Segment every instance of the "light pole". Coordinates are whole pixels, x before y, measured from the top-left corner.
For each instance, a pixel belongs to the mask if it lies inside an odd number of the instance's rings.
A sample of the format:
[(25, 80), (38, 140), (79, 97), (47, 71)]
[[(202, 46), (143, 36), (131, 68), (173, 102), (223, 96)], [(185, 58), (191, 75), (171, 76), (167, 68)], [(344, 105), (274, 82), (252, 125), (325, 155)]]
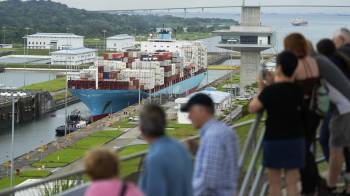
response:
[(49, 52), (48, 53), (50, 57), (49, 68), (49, 85), (48, 83), (49, 87), (48, 89), (49, 89), (50, 92), (51, 86), (51, 71), (52, 57), (50, 53), (51, 49), (51, 46), (53, 45), (49, 44)]
[(21, 97), (26, 96), (26, 93), (18, 92), (3, 92), (5, 93), (0, 93), (0, 97), (3, 96), (3, 97), (7, 97), (12, 99), (12, 121), (11, 125), (12, 129), (11, 134), (11, 155), (10, 153), (11, 158), (11, 162), (10, 179), (10, 188), (13, 188), (14, 174), (13, 176), (14, 170), (14, 135), (15, 117), (15, 101), (17, 97)]
[(106, 34), (107, 30), (103, 29), (105, 30), (102, 31), (104, 35), (104, 53), (106, 50)]
[[(24, 55), (26, 55), (27, 45), (27, 43), (26, 43), (28, 39), (27, 36), (28, 38), (28, 32), (30, 28), (28, 27), (25, 28), (26, 32), (26, 36), (24, 38)], [(24, 60), (24, 68), (23, 81), (24, 85), (23, 85), (25, 89), (26, 83), (26, 75), (25, 71), (26, 67), (26, 63)]]
[(5, 31), (6, 33), (6, 27), (4, 26), (2, 27), (3, 35), (3, 44), (6, 44), (6, 36)]
[(141, 79), (140, 74), (140, 70), (142, 69), (139, 69), (138, 76), (139, 74), (138, 88), (139, 93), (138, 91), (139, 95), (138, 93), (139, 98), (138, 96), (139, 107), (140, 109), (141, 103), (141, 94), (140, 81)]

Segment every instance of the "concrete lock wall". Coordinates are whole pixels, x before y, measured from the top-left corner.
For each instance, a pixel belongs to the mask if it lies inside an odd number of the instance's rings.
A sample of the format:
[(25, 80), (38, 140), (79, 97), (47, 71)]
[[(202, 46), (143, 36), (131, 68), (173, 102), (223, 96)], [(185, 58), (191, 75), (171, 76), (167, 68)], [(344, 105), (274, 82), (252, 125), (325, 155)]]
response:
[(260, 62), (261, 56), (260, 52), (253, 51), (242, 51), (241, 53), (240, 80), (240, 95), (244, 95), (245, 89), (245, 87), (252, 84), (256, 82), (256, 79), (260, 69)]

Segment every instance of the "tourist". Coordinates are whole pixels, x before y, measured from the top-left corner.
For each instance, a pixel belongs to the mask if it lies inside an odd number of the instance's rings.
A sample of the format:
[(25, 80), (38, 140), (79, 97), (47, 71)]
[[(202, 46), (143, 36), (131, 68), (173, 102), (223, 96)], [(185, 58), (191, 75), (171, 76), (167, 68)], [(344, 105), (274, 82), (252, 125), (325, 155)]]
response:
[[(335, 44), (332, 40), (328, 39), (321, 39), (317, 44), (317, 49), (320, 54), (324, 55), (336, 65), (350, 81), (350, 63), (348, 59), (343, 54), (336, 50), (336, 48)], [(331, 118), (332, 111), (329, 111), (324, 118), (320, 133), (320, 142), (323, 152), (324, 155), (327, 161), (329, 160), (329, 122)], [(350, 156), (346, 154), (348, 154), (347, 149), (344, 149), (344, 154), (347, 158), (346, 159), (347, 171), (349, 171), (350, 173)]]
[(119, 163), (117, 158), (115, 154), (107, 150), (103, 149), (96, 149), (88, 153), (85, 158), (85, 166), (88, 177), (92, 180), (92, 184), (90, 185), (85, 193), (86, 196), (101, 196), (99, 195), (108, 196), (142, 196), (143, 194), (134, 184), (125, 182), (118, 178), (119, 174)]
[(337, 51), (335, 44), (332, 40), (328, 39), (323, 39), (319, 41), (317, 45), (317, 49), (319, 53), (325, 56), (335, 64), (343, 73), (350, 81), (350, 58), (346, 56), (347, 55), (341, 52), (342, 51)]
[(174, 139), (169, 138), (165, 133), (166, 125), (166, 116), (162, 108), (156, 105), (151, 104), (149, 105), (145, 105), (140, 114), (140, 128), (142, 136), (150, 145), (148, 154), (145, 159), (144, 167), (139, 182), (140, 188), (144, 191), (145, 195), (150, 196), (189, 196), (193, 195), (191, 186), (192, 172), (193, 168), (190, 154), (184, 146)]
[(274, 83), (265, 87), (264, 89), (260, 89), (260, 94), (252, 100), (249, 106), (249, 111), (253, 113), (261, 112), (263, 110), (267, 111), (266, 131), (263, 143), (264, 152), (263, 153), (263, 165), (267, 168), (269, 183), (269, 194), (272, 196), (280, 196), (282, 189), (281, 177), (283, 172), (285, 176), (287, 194), (295, 196), (299, 194), (297, 184), (299, 180), (299, 169), (304, 167), (305, 159), (305, 133), (302, 116), (303, 110), (303, 89), (298, 85), (294, 83), (293, 75), (298, 66), (298, 59), (293, 53), (285, 51), (279, 54), (277, 58), (276, 70)]
[(320, 185), (324, 184), (322, 179), (319, 174), (318, 168), (315, 160), (315, 156), (311, 150), (311, 148), (315, 143), (316, 131), (319, 125), (320, 121), (320, 117), (315, 111), (314, 105), (311, 105), (313, 97), (313, 93), (314, 89), (318, 87), (320, 83), (319, 69), (315, 59), (310, 56), (309, 51), (308, 45), (307, 41), (302, 34), (298, 33), (292, 33), (287, 36), (284, 40), (284, 44), (285, 50), (291, 51), (298, 59), (298, 65), (294, 74), (294, 77), (297, 83), (298, 83), (303, 87), (304, 93), (304, 103), (305, 107), (303, 114), (303, 119), (305, 131), (305, 166), (301, 170), (301, 177), (302, 193), (306, 195), (313, 195), (317, 191), (317, 187), (320, 187)]
[(196, 154), (195, 167), (192, 184), (193, 184), (194, 196), (236, 196), (237, 183), (239, 172), (238, 160), (239, 158), (239, 145), (237, 137), (233, 129), (223, 123), (214, 119), (215, 108), (212, 99), (207, 95), (199, 93), (192, 96), (188, 102), (180, 108), (182, 112), (189, 112), (189, 118), (192, 122), (194, 128), (200, 129), (200, 144)]
[[(345, 157), (346, 167), (346, 174), (345, 179), (349, 185), (350, 159), (348, 148), (350, 145), (350, 123), (345, 123), (350, 121), (350, 100), (343, 95), (335, 88), (330, 84), (326, 83), (329, 90), (328, 94), (330, 98), (332, 106), (323, 123), (320, 139), (323, 150), (327, 159), (327, 154), (329, 157), (330, 166), (328, 180), (329, 192), (335, 192), (337, 180), (341, 172), (342, 167)], [(349, 78), (350, 74), (350, 63), (348, 58), (342, 53), (336, 50), (336, 44), (329, 39), (323, 39), (316, 45), (319, 52), (328, 58), (342, 71), (343, 75)], [(344, 193), (350, 194), (350, 187), (345, 190)], [(330, 149), (327, 148), (330, 144)]]
[(337, 30), (334, 36), (333, 40), (335, 44), (337, 49), (341, 52), (348, 56), (350, 59), (350, 33), (349, 29), (345, 28), (340, 28), (342, 29)]

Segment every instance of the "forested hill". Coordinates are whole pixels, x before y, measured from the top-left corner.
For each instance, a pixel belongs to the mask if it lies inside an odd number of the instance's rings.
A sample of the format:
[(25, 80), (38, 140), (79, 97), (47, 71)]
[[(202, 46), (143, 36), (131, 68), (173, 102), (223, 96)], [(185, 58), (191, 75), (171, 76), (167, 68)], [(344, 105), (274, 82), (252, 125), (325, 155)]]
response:
[(103, 29), (107, 30), (109, 35), (123, 33), (136, 34), (145, 34), (151, 32), (154, 28), (163, 26), (176, 28), (179, 33), (185, 26), (189, 32), (209, 32), (224, 26), (228, 26), (236, 23), (236, 21), (227, 19), (216, 19), (210, 18), (206, 19), (200, 18), (183, 18), (170, 16), (142, 15), (112, 14), (93, 12), (80, 9), (70, 8), (67, 5), (50, 1), (38, 0), (20, 1), (22, 0), (8, 0), (6, 1), (0, 1), (0, 28), (5, 29), (6, 35), (6, 39), (15, 42), (21, 42), (22, 38), (26, 33), (25, 27), (30, 27), (29, 33), (44, 32), (65, 32), (67, 31), (88, 37), (101, 37)]

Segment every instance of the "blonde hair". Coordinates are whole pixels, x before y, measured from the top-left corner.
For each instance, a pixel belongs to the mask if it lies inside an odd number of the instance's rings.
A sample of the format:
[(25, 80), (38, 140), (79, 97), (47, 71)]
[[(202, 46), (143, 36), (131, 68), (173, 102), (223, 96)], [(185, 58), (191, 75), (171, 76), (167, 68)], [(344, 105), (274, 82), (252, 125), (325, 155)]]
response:
[(111, 179), (112, 178), (118, 177), (119, 173), (119, 162), (116, 154), (106, 149), (98, 148), (87, 153), (85, 157), (85, 167), (87, 175), (93, 180)]

